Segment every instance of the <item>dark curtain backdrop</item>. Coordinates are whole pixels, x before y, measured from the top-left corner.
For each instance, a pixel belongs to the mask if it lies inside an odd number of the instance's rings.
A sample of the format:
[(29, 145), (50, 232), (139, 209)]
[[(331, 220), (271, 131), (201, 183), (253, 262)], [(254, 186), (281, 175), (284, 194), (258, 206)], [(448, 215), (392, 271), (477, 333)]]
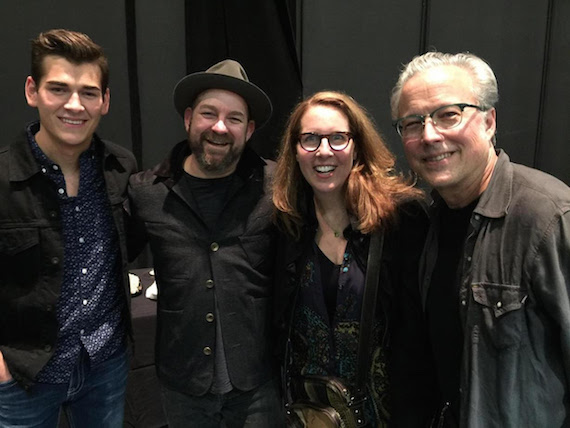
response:
[(264, 127), (256, 131), (250, 143), (260, 156), (274, 159), (284, 125), (291, 110), (302, 95), (301, 74), (295, 44), (295, 1), (287, 0), (268, 1), (264, 0), (211, 0), (207, 1), (195, 0), (186, 0), (185, 5), (186, 27), (186, 60), (188, 73), (203, 71), (219, 61), (228, 58), (237, 60), (245, 69), (250, 80), (264, 90), (271, 99), (274, 109), (272, 118)]

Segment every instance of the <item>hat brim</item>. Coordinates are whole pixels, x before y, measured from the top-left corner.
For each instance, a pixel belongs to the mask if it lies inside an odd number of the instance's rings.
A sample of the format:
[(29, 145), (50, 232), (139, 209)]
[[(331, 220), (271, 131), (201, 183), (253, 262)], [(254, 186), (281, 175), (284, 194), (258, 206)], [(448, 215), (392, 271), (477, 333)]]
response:
[(251, 118), (255, 121), (257, 129), (264, 125), (269, 119), (272, 113), (272, 105), (270, 100), (264, 91), (252, 83), (229, 76), (211, 73), (199, 72), (187, 76), (181, 79), (174, 88), (173, 96), (175, 107), (179, 114), (184, 118), (184, 113), (187, 107), (190, 107), (199, 94), (209, 89), (224, 89), (235, 93), (241, 96), (245, 100), (248, 105)]

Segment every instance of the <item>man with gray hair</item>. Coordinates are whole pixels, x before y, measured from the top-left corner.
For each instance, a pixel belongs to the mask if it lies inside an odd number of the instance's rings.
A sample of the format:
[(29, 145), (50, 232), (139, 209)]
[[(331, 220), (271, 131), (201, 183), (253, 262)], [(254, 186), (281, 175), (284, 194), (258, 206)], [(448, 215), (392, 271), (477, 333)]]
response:
[(435, 426), (454, 427), (568, 427), (570, 423), (570, 188), (550, 175), (512, 162), (504, 151), (495, 148), (497, 84), (493, 71), (485, 61), (469, 53), (451, 54), (430, 52), (415, 58), (405, 66), (392, 93), (391, 105), (395, 128), (400, 135), (410, 167), (433, 188), (432, 222), (422, 257), (420, 295), (441, 406), (436, 413)]

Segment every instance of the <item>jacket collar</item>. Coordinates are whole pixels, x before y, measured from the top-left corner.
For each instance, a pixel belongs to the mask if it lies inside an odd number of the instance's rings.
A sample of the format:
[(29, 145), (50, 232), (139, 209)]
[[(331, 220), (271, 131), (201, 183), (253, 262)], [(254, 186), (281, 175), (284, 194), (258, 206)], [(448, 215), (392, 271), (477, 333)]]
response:
[(33, 154), (28, 139), (26, 127), (26, 129), (22, 130), (16, 139), (16, 141), (8, 146), (8, 157), (9, 161), (8, 166), (9, 170), (8, 175), (11, 182), (25, 181), (34, 175), (40, 172), (40, 167)]
[(493, 171), (491, 179), (487, 188), (482, 194), (474, 212), (483, 216), (491, 218), (497, 218), (504, 217), (507, 213), (511, 202), (512, 196), (513, 169), (509, 157), (504, 151), (499, 149), (497, 150), (498, 158)]
[[(37, 132), (36, 127), (39, 126), (39, 122), (33, 122), (25, 127), (17, 137), (15, 142), (8, 146), (9, 166), (9, 181), (23, 181), (27, 180), (36, 174), (40, 174), (40, 167), (32, 152), (28, 138), (27, 130), (31, 127), (33, 133)], [(127, 155), (119, 147), (112, 144), (105, 144), (104, 140), (101, 140), (98, 135), (93, 134), (93, 144), (96, 151), (104, 160), (104, 166), (108, 160), (116, 160), (125, 171), (129, 168)]]
[[(191, 153), (187, 139), (176, 144), (164, 161), (155, 167), (154, 172), (157, 177), (165, 179), (170, 182), (171, 186), (179, 180), (184, 171), (183, 167), (184, 161)], [(236, 168), (236, 172), (241, 178), (245, 180), (250, 177), (252, 173), (257, 172), (262, 174), (262, 170), (266, 163), (253, 149), (246, 145)]]

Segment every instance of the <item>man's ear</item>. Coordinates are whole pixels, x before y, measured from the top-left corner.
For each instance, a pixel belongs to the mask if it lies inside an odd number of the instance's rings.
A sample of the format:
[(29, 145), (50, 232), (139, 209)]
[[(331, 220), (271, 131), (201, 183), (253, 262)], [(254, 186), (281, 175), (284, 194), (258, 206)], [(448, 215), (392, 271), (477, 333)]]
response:
[(493, 141), (492, 140), (496, 132), (496, 112), (495, 108), (492, 108), (486, 112), (485, 123), (485, 132), (488, 137), (489, 141)]
[(107, 88), (103, 96), (103, 103), (101, 113), (102, 115), (106, 115), (108, 113), (110, 106), (110, 90), (111, 89)]
[(246, 142), (247, 140), (248, 142), (252, 135), (255, 130), (255, 121), (251, 120), (250, 120), (247, 125), (246, 136)]
[(189, 132), (190, 124), (191, 126), (192, 112), (192, 108), (189, 107), (185, 109), (184, 116), (184, 123), (186, 131)]
[(28, 105), (32, 107), (37, 107), (37, 95), (38, 89), (34, 80), (31, 76), (26, 77), (25, 88), (25, 94)]

